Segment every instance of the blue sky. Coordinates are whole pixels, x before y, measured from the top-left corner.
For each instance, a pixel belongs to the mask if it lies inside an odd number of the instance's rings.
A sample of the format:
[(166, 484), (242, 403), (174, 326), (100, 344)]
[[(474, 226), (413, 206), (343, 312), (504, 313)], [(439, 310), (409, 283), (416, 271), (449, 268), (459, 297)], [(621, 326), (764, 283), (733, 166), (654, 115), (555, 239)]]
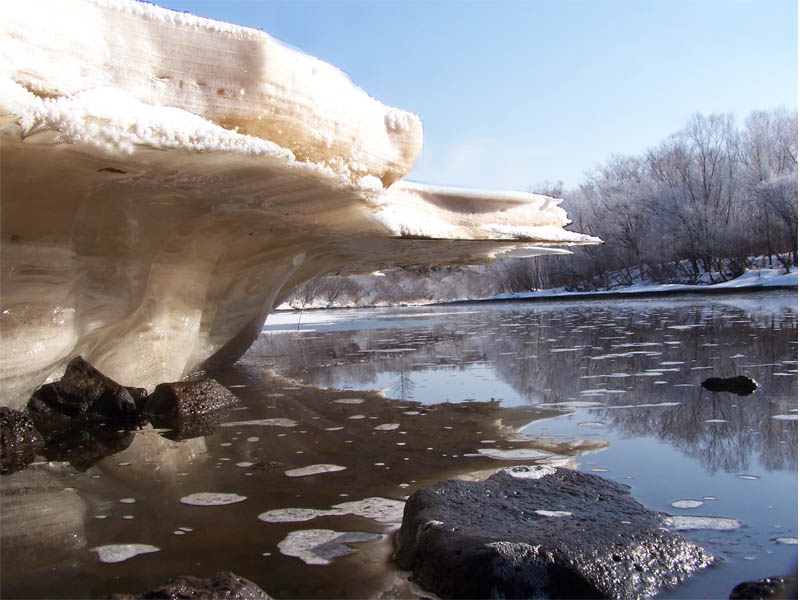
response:
[(588, 171), (612, 154), (639, 154), (681, 128), (693, 113), (731, 113), (740, 124), (750, 111), (797, 106), (797, 0), (498, 0), (494, 2), (443, 0), (414, 1), (362, 0), (155, 0), (161, 6), (258, 29), (342, 69), (359, 86), (384, 103), (415, 112), (423, 119), (424, 149), (408, 179), (430, 183), (476, 187), (527, 190), (543, 182), (562, 180), (569, 187), (578, 185)]

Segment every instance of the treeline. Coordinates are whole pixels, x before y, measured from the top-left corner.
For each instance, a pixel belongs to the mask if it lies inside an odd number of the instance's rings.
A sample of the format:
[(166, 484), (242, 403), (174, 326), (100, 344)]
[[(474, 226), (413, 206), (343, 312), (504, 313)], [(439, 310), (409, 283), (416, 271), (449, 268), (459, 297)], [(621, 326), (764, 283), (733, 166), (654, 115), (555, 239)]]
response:
[(573, 222), (568, 228), (602, 238), (605, 244), (572, 248), (574, 254), (502, 260), (486, 268), (445, 268), (392, 272), (383, 277), (323, 277), (300, 288), (292, 301), (295, 306), (366, 305), (442, 300), (557, 287), (586, 290), (613, 288), (644, 280), (659, 283), (711, 283), (735, 278), (751, 265), (751, 257), (763, 257), (771, 265), (789, 268), (798, 262), (797, 111), (779, 110), (752, 112), (739, 127), (731, 115), (694, 115), (684, 128), (640, 156), (613, 156), (592, 171), (577, 190), (564, 190), (561, 184), (539, 186), (531, 191), (564, 198), (563, 206)]
[(546, 287), (583, 285), (597, 288), (628, 284), (639, 277), (656, 282), (700, 282), (721, 281), (740, 275), (748, 265), (748, 257), (761, 256), (786, 268), (797, 265), (798, 198), (797, 187), (797, 113), (778, 108), (770, 112), (752, 112), (739, 129), (730, 115), (693, 116), (684, 128), (641, 156), (626, 157), (614, 156), (593, 171), (579, 189), (565, 194), (564, 206), (573, 222), (571, 228), (603, 238), (605, 245), (580, 248), (573, 255), (540, 262), (538, 277)]

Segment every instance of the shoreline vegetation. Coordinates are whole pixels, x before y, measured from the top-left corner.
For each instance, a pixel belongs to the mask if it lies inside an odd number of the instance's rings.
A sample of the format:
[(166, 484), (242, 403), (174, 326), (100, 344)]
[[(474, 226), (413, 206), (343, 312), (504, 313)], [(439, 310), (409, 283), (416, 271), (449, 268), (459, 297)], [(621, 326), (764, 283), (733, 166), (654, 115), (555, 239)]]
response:
[(763, 291), (792, 290), (797, 291), (797, 267), (792, 267), (787, 271), (782, 267), (767, 267), (748, 270), (737, 278), (715, 283), (710, 282), (693, 284), (670, 283), (664, 284), (639, 280), (625, 286), (618, 286), (604, 290), (593, 290), (554, 288), (512, 293), (503, 293), (491, 295), (426, 301), (404, 301), (393, 303), (355, 304), (346, 302), (321, 302), (315, 303), (313, 298), (304, 305), (298, 304), (296, 298), (279, 306), (277, 312), (299, 312), (313, 310), (326, 310), (368, 308), (387, 308), (391, 307), (498, 302), (564, 301), (579, 300), (658, 297), (684, 295), (729, 294)]

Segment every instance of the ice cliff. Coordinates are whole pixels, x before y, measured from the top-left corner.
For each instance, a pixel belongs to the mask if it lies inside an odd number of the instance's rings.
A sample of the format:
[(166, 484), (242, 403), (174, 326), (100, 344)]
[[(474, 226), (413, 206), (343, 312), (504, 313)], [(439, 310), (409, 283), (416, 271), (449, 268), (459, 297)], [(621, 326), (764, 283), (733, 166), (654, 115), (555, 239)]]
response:
[(235, 360), (254, 341), (268, 313), (302, 282), (327, 272), (362, 272), (420, 264), (480, 263), (507, 252), (537, 254), (557, 251), (557, 246), (595, 241), (589, 237), (565, 231), (566, 215), (553, 198), (524, 193), (483, 192), (430, 187), (403, 181), (422, 146), (422, 128), (418, 116), (382, 104), (357, 87), (339, 69), (286, 46), (259, 31), (216, 22), (130, 0), (8, 0), (0, 24), (0, 189), (2, 237), (0, 307), (2, 405), (19, 406), (46, 378), (60, 375), (67, 360), (79, 353), (120, 384), (151, 387), (209, 365)]

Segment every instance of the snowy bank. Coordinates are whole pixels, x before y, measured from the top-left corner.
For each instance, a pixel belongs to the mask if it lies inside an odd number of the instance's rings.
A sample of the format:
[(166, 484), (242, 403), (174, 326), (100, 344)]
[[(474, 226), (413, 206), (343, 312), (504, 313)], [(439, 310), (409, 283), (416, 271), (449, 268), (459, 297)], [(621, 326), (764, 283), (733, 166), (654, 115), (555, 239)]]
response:
[(416, 115), (382, 104), (354, 85), (339, 69), (289, 47), (262, 32), (179, 13), (132, 0), (24, 0), (5, 3), (0, 28), (0, 180), (2, 184), (2, 233), (0, 311), (4, 351), (0, 357), (0, 405), (20, 406), (41, 382), (61, 375), (67, 361), (79, 354), (113, 379), (125, 385), (148, 387), (182, 378), (200, 368), (232, 362), (251, 345), (269, 313), (305, 281), (328, 272), (360, 273), (414, 265), (477, 264), (507, 253), (535, 255), (558, 251), (559, 246), (598, 242), (594, 238), (562, 229), (569, 221), (558, 200), (536, 194), (439, 188), (404, 182), (422, 146), (422, 123)]

